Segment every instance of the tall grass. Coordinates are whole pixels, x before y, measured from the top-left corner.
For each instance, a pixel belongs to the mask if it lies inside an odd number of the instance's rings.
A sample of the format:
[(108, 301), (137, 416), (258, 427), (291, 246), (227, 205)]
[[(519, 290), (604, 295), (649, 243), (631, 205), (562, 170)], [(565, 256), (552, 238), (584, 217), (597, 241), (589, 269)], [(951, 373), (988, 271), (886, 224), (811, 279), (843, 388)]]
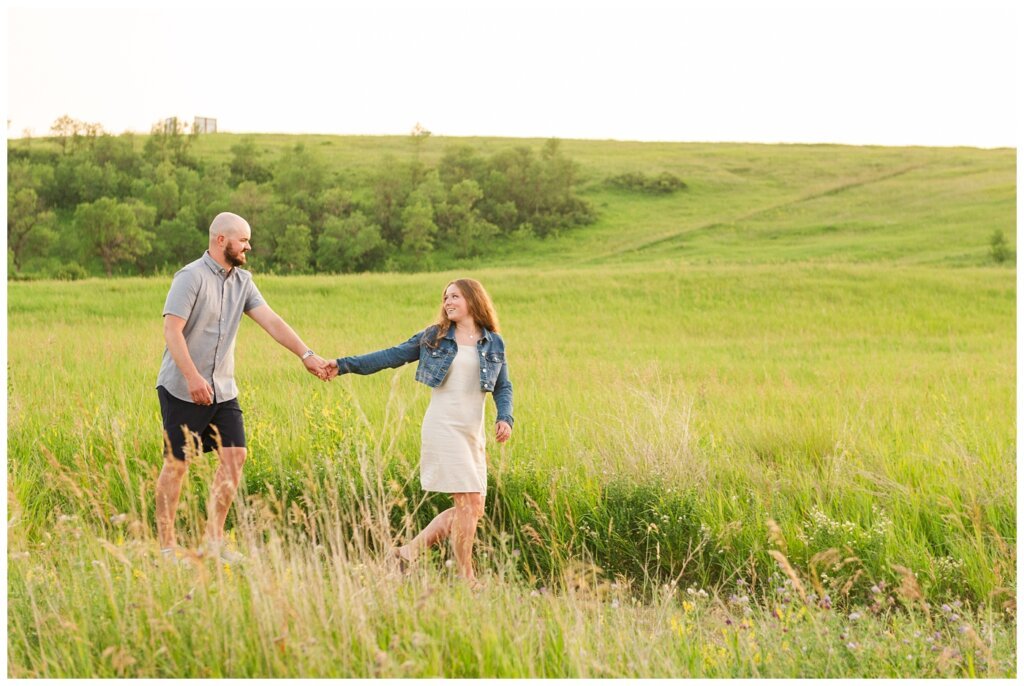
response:
[[(229, 527), (250, 563), (228, 570), (203, 561), (177, 572), (155, 567), (152, 490), (160, 463), (160, 420), (153, 387), (162, 346), (159, 313), (168, 282), (142, 279), (9, 285), (9, 674), (13, 676), (166, 675), (467, 675), (565, 676), (782, 675), (1006, 675), (1014, 672), (1015, 540), (1013, 273), (1002, 269), (883, 268), (874, 266), (696, 267), (625, 265), (546, 271), (508, 269), (476, 272), (496, 299), (506, 333), (516, 398), (516, 431), (508, 447), (490, 446), (487, 515), (477, 559), (488, 585), (478, 596), (451, 582), (442, 550), (404, 580), (385, 575), (379, 554), (449, 505), (445, 496), (422, 496), (417, 473), (419, 423), (430, 394), (412, 380), (412, 368), (320, 384), (249, 321), (241, 329), (236, 363), (251, 455)], [(323, 355), (348, 354), (395, 344), (427, 323), (449, 274), (257, 279), (270, 303)], [(183, 544), (196, 546), (214, 462), (208, 455), (191, 469), (179, 519)]]

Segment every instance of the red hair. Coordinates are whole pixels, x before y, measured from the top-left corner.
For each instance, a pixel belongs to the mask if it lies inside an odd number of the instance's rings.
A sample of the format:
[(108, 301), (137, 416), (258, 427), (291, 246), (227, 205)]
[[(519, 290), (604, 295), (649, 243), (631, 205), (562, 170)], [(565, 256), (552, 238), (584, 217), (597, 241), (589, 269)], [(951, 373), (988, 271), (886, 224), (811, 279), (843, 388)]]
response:
[(468, 312), (478, 326), (495, 333), (499, 333), (499, 323), (493, 302), (481, 283), (474, 279), (465, 278), (454, 280), (448, 283), (442, 293), (442, 302), (439, 315), (435, 325), (437, 329), (433, 342), (428, 342), (429, 347), (436, 347), (441, 339), (446, 336), (452, 324), (448, 318), (444, 306), (444, 295), (452, 284), (457, 286), (467, 304)]

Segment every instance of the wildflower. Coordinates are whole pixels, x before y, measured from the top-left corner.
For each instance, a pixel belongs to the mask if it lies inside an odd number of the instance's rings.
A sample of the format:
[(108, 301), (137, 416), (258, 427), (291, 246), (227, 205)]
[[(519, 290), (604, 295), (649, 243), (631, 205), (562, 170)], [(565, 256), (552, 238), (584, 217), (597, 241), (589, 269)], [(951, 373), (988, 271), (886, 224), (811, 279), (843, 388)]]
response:
[(702, 598), (706, 598), (708, 597), (708, 593), (703, 589), (699, 589), (697, 593), (697, 596)]
[(856, 621), (860, 619), (862, 615), (858, 612), (854, 612), (849, 614), (849, 619), (852, 621)]
[(115, 515), (111, 516), (110, 520), (112, 524), (116, 525), (124, 523), (128, 519), (128, 515), (124, 513), (120, 513)]
[(881, 593), (881, 588), (877, 585), (873, 585), (870, 590), (873, 594), (877, 594)]
[(857, 648), (857, 644), (854, 642), (850, 642), (846, 644), (846, 647), (851, 650), (853, 650)]
[(695, 606), (692, 602), (686, 601), (685, 600), (682, 604), (684, 611), (689, 612), (694, 610)]
[(822, 608), (827, 609), (831, 609), (832, 603), (829, 595), (827, 593), (822, 599), (819, 604)]
[(445, 567), (451, 569), (454, 565), (454, 561), (451, 559), (447, 559), (445, 562)]
[(952, 612), (952, 608), (947, 604), (943, 604), (940, 609), (943, 613), (948, 614)]
[(620, 604), (618, 599), (613, 599), (611, 603), (611, 607), (613, 608), (617, 608), (621, 605)]

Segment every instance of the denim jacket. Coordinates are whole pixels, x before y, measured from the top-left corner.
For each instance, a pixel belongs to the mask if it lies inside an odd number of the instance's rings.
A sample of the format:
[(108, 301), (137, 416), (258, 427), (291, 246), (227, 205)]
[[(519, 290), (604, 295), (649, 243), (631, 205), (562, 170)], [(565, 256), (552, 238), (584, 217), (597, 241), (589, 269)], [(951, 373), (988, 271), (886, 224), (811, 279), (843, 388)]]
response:
[[(418, 360), (415, 380), (433, 388), (439, 386), (445, 379), (459, 347), (455, 339), (455, 326), (450, 327), (445, 337), (440, 340), (436, 348), (429, 347), (426, 341), (433, 341), (437, 326), (431, 326), (396, 346), (362, 355), (337, 358), (339, 374), (352, 373), (364, 375), (372, 374), (386, 368), (396, 368), (408, 363)], [(476, 345), (480, 358), (480, 377), (481, 391), (492, 392), (497, 410), (497, 421), (504, 421), (513, 426), (512, 384), (509, 378), (504, 343), (500, 335), (482, 327), (482, 336)]]

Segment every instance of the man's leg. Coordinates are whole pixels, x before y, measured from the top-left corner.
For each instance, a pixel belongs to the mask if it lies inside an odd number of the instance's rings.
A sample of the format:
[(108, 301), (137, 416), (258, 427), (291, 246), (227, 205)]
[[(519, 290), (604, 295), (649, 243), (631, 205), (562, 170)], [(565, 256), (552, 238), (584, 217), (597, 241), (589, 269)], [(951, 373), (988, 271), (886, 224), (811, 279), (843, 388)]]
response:
[(172, 549), (176, 546), (175, 533), (175, 520), (182, 484), (187, 471), (187, 462), (175, 458), (168, 450), (165, 454), (164, 464), (156, 485), (156, 516), (158, 532), (158, 538), (161, 549)]
[(219, 451), (219, 464), (215, 474), (210, 496), (208, 508), (208, 518), (205, 538), (209, 544), (220, 544), (223, 540), (226, 517), (235, 496), (239, 484), (243, 466), (247, 453), (247, 449), (243, 447), (222, 447)]

